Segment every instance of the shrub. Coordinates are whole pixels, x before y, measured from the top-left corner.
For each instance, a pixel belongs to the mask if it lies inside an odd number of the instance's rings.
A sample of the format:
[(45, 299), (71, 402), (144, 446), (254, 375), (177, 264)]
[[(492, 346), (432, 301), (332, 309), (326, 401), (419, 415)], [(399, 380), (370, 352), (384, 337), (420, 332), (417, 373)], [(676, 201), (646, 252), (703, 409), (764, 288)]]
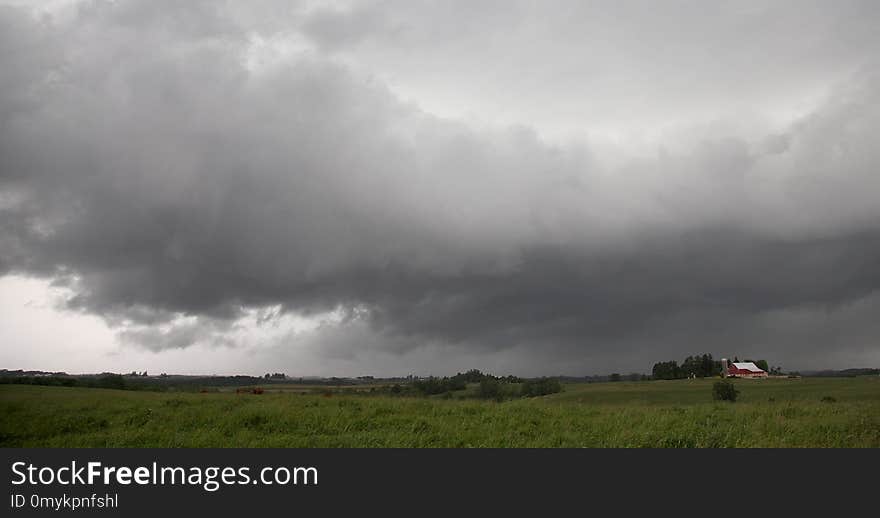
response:
[(467, 384), (463, 378), (458, 376), (453, 378), (445, 377), (441, 378), (435, 377), (431, 377), (421, 380), (417, 380), (412, 383), (413, 388), (422, 395), (434, 395), (456, 390), (464, 390)]
[(557, 379), (551, 378), (540, 378), (533, 380), (526, 380), (521, 384), (520, 391), (520, 395), (523, 397), (530, 397), (541, 396), (561, 392), (562, 388), (561, 384)]
[(503, 400), (503, 394), (501, 384), (498, 380), (491, 378), (486, 378), (480, 381), (479, 390), (479, 397), (486, 399), (494, 399), (497, 401)]
[(827, 403), (834, 403), (837, 401), (836, 398), (829, 396), (825, 396), (821, 398), (821, 401)]
[(712, 392), (713, 394), (713, 399), (718, 400), (735, 402), (737, 398), (739, 391), (735, 388), (734, 384), (728, 381), (718, 381), (713, 384)]

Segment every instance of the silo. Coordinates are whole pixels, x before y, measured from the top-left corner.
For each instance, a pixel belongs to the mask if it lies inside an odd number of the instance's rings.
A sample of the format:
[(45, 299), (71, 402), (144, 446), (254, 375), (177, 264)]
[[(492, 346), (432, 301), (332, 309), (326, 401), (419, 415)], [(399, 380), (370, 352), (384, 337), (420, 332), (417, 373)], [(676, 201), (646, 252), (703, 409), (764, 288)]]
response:
[(728, 361), (726, 358), (722, 358), (721, 361), (721, 374), (724, 379), (728, 376)]

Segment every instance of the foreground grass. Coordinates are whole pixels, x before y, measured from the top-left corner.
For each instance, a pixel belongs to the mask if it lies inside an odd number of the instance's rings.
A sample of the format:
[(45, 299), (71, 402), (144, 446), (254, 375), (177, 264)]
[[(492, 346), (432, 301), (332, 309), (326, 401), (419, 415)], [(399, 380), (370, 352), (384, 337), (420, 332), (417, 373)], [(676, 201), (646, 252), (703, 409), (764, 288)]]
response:
[(711, 402), (711, 380), (696, 380), (568, 385), (564, 393), (539, 398), (498, 403), (491, 402), (360, 396), (325, 396), (270, 393), (259, 395), (222, 393), (159, 393), (34, 386), (0, 386), (0, 447), (543, 447), (880, 447), (880, 378), (867, 378), (739, 381), (740, 399), (736, 404)]

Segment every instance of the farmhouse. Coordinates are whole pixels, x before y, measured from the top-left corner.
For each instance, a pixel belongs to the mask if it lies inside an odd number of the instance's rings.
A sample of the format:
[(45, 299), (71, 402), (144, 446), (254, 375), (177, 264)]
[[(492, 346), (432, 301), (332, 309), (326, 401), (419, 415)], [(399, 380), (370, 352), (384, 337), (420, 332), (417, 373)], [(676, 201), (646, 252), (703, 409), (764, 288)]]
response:
[(758, 378), (768, 377), (768, 373), (758, 367), (752, 362), (733, 362), (728, 365), (727, 359), (722, 359), (722, 372), (725, 377)]

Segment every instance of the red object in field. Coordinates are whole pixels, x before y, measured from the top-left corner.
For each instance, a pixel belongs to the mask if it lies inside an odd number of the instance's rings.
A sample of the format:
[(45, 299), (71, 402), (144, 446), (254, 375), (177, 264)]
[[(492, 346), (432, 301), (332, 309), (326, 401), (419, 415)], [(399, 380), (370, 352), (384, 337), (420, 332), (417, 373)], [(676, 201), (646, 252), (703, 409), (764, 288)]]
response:
[(727, 376), (732, 377), (755, 378), (759, 378), (768, 377), (768, 373), (758, 367), (752, 362), (737, 362), (735, 363), (731, 363), (728, 369)]
[(263, 389), (258, 387), (259, 388), (254, 388), (252, 391), (253, 394), (263, 394), (264, 392), (264, 390)]

